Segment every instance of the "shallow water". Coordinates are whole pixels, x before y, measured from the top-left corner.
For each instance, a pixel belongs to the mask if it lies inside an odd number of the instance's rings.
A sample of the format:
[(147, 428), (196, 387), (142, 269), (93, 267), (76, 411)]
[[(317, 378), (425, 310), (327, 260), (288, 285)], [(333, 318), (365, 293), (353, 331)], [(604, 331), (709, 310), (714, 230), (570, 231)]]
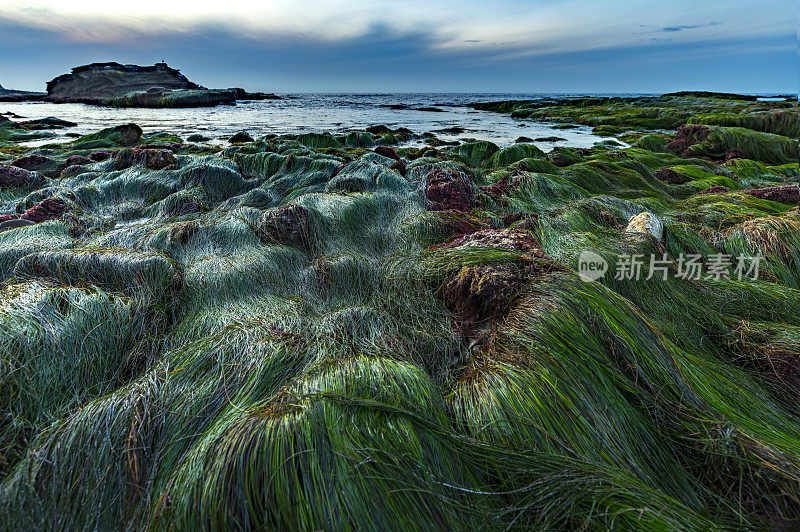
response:
[[(136, 122), (146, 131), (167, 131), (183, 137), (193, 133), (201, 133), (219, 143), (237, 131), (245, 130), (255, 137), (269, 133), (288, 134), (326, 130), (337, 134), (381, 123), (393, 128), (406, 127), (417, 133), (434, 131), (438, 137), (446, 140), (472, 138), (491, 141), (501, 146), (511, 144), (519, 135), (532, 138), (559, 137), (566, 140), (556, 142), (536, 141), (536, 145), (547, 152), (556, 146), (591, 147), (594, 143), (609, 138), (591, 134), (591, 128), (555, 129), (548, 123), (512, 118), (506, 114), (478, 111), (464, 106), (471, 102), (542, 98), (556, 95), (542, 94), (290, 94), (280, 100), (248, 101), (230, 105), (205, 108), (177, 109), (120, 109), (79, 104), (57, 104), (38, 102), (0, 103), (0, 112), (12, 112), (29, 120), (52, 116), (78, 123), (78, 127), (54, 131), (57, 137), (26, 143), (36, 145), (70, 140), (66, 133), (87, 134), (106, 127), (129, 122)], [(439, 129), (463, 127), (464, 133), (435, 132)], [(416, 107), (436, 107), (443, 112), (413, 110)], [(390, 109), (389, 105), (404, 105), (409, 109)]]

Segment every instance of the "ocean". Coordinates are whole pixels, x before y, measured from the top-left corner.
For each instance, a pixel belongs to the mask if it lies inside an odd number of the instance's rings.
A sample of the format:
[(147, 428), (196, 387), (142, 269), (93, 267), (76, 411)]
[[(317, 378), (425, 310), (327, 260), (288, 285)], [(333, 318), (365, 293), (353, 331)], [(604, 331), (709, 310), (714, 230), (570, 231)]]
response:
[[(55, 138), (27, 142), (32, 146), (71, 140), (70, 134), (87, 134), (103, 128), (130, 122), (136, 123), (146, 131), (166, 131), (184, 137), (193, 133), (199, 133), (211, 138), (210, 142), (222, 144), (232, 134), (244, 130), (256, 137), (267, 134), (291, 134), (324, 130), (337, 134), (382, 123), (392, 128), (407, 127), (416, 133), (433, 132), (442, 140), (465, 139), (470, 138), (491, 141), (501, 146), (508, 145), (521, 136), (532, 138), (558, 137), (565, 140), (534, 142), (546, 152), (556, 146), (587, 147), (607, 138), (592, 134), (591, 128), (557, 129), (544, 122), (513, 118), (506, 114), (477, 111), (465, 105), (474, 102), (528, 99), (564, 96), (555, 94), (500, 94), (460, 93), (456, 94), (286, 94), (281, 100), (243, 101), (236, 104), (205, 108), (161, 109), (127, 108), (123, 109), (76, 104), (57, 104), (38, 102), (0, 103), (0, 112), (11, 112), (27, 119), (37, 119), (51, 116), (78, 123), (77, 127), (53, 131)], [(436, 112), (418, 108), (437, 108)], [(604, 96), (596, 93), (584, 96)], [(462, 127), (463, 131), (451, 130)]]

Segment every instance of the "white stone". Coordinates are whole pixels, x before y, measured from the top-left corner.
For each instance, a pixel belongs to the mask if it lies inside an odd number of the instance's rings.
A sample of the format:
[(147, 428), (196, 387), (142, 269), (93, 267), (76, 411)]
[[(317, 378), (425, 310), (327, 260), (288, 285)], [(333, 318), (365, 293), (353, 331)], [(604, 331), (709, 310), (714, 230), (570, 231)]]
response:
[(648, 233), (654, 236), (657, 240), (661, 240), (663, 235), (663, 224), (656, 216), (648, 212), (643, 212), (631, 217), (625, 231), (627, 233)]

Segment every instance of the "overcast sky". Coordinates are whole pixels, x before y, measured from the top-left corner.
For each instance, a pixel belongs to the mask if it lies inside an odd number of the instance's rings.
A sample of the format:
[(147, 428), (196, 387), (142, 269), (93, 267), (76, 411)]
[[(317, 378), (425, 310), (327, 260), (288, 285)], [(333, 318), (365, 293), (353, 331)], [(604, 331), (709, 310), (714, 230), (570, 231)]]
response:
[(797, 0), (669, 0), (555, 0), (470, 2), (458, 0), (351, 1), (337, 0), (241, 0), (208, 3), (201, 0), (138, 0), (116, 8), (107, 0), (2, 0), (0, 7), (0, 84), (7, 88), (43, 90), (46, 81), (78, 65), (98, 61), (151, 64), (164, 59), (196, 82), (211, 87), (240, 86), (250, 90), (285, 92), (659, 92), (689, 89), (741, 92), (797, 92)]

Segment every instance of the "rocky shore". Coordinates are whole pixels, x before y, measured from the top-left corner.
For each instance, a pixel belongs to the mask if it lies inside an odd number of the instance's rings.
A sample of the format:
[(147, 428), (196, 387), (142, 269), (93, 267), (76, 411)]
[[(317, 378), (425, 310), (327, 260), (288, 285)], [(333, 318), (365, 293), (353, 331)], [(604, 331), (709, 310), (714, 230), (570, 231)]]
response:
[(158, 63), (152, 66), (127, 65), (111, 62), (107, 63), (94, 63), (73, 68), (71, 73), (59, 76), (48, 82), (46, 94), (0, 90), (0, 101), (46, 101), (56, 103), (80, 103), (119, 107), (205, 107), (233, 103), (240, 100), (280, 99), (277, 95), (266, 93), (250, 93), (241, 88), (209, 89), (188, 80), (179, 70), (171, 68), (165, 63)]
[[(222, 147), (205, 143), (200, 131), (186, 138), (123, 124), (58, 144), (29, 148), (18, 143), (47, 125), (0, 118), (0, 478), (0, 522), (14, 529), (430, 529), (733, 529), (793, 528), (800, 520), (800, 201), (796, 104), (693, 92), (652, 98), (554, 99), (541, 102), (474, 103), (474, 107), (562, 125), (587, 124), (617, 139), (585, 149), (560, 147), (546, 153), (524, 138), (506, 148), (484, 141), (443, 142), (430, 134), (378, 125), (344, 134), (252, 135), (245, 126)], [(167, 93), (201, 90), (167, 71), (148, 70), (146, 76), (171, 76)], [(84, 74), (54, 83), (52, 93), (68, 99)], [(404, 147), (410, 138), (426, 141), (423, 147)]]

